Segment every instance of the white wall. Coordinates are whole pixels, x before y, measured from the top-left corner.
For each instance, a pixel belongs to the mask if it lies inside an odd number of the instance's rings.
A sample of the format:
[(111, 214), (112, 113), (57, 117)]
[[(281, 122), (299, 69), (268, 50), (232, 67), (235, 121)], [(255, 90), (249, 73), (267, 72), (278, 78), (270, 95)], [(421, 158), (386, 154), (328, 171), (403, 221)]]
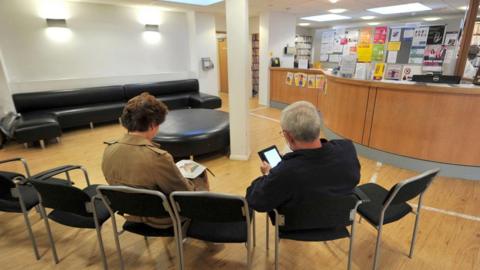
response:
[(0, 118), (4, 116), (7, 112), (14, 110), (10, 92), (5, 74), (4, 67), (2, 60), (2, 54), (0, 50)]
[[(221, 32), (226, 32), (226, 19), (224, 14), (216, 13), (215, 16), (215, 23), (216, 31)], [(249, 32), (250, 34), (259, 33), (259, 16), (249, 17)]]
[[(214, 15), (202, 13), (195, 13), (195, 39), (192, 48), (194, 51), (192, 54), (193, 61), (199, 81), (200, 87), (204, 93), (218, 96), (219, 90), (219, 78), (217, 42), (216, 38), (215, 21)], [(206, 71), (202, 70), (201, 61), (204, 57), (210, 58), (214, 64), (214, 68)]]
[(260, 50), (260, 55), (259, 74), (260, 78), (259, 87), (259, 102), (263, 105), (269, 105), (269, 74), (270, 60), (272, 57), (276, 57), (280, 58), (281, 67), (293, 68), (294, 64), (294, 55), (284, 55), (284, 49), (286, 45), (295, 46), (296, 24), (296, 18), (293, 14), (278, 12), (267, 12), (261, 14), (259, 22)]

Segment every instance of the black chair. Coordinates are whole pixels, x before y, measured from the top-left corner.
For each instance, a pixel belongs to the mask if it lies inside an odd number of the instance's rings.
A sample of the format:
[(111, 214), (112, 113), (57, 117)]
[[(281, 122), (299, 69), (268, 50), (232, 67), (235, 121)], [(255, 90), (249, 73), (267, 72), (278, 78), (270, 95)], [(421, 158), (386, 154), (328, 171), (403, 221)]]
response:
[(40, 258), (35, 238), (33, 234), (28, 214), (31, 209), (38, 205), (39, 201), (37, 193), (33, 187), (25, 185), (25, 178), (30, 177), (30, 171), (26, 160), (22, 158), (14, 158), (6, 160), (1, 160), (0, 164), (4, 164), (12, 162), (20, 162), (23, 164), (25, 171), (25, 175), (14, 172), (0, 171), (0, 211), (19, 213), (23, 213), (24, 219), (27, 229), (34, 251), (36, 259), (39, 260)]
[[(359, 214), (365, 219), (378, 231), (374, 260), (373, 269), (377, 269), (380, 253), (381, 236), (383, 225), (391, 223), (399, 220), (411, 212), (416, 215), (414, 228), (410, 250), (409, 257), (412, 258), (413, 254), (422, 203), (423, 195), (439, 171), (439, 169), (433, 169), (416, 176), (408, 179), (396, 184), (389, 191), (374, 183), (369, 183), (357, 187), (366, 194), (370, 198), (370, 202), (360, 206), (358, 210)], [(419, 196), (418, 206), (415, 213), (411, 206), (406, 202), (418, 196)]]
[[(55, 168), (38, 174), (31, 177), (29, 181), (39, 193), (40, 212), (44, 220), (55, 263), (59, 262), (53, 238), (49, 224), (49, 219), (66, 226), (78, 228), (83, 228), (96, 229), (104, 269), (108, 269), (101, 234), (101, 226), (110, 216), (109, 212), (102, 202), (95, 197), (97, 185), (90, 185), (87, 171), (83, 167), (79, 166), (68, 165)], [(68, 173), (73, 170), (80, 170), (83, 172), (87, 185), (85, 189), (80, 189), (74, 186)], [(52, 177), (65, 172), (67, 180), (52, 179)], [(45, 208), (52, 208), (53, 210), (47, 216)]]
[[(183, 217), (191, 220), (185, 236), (205, 241), (217, 243), (245, 243), (247, 248), (247, 265), (250, 269), (252, 260), (252, 244), (255, 245), (255, 214), (253, 210), (249, 208), (247, 203), (244, 197), (232, 195), (209, 192), (199, 192), (177, 191), (170, 194), (170, 199), (178, 224)], [(182, 270), (184, 268), (183, 257), (183, 236), (179, 233), (179, 246)]]
[[(300, 205), (294, 209), (282, 210), (276, 209), (270, 214), (273, 218), (272, 223), (275, 227), (275, 269), (279, 269), (279, 245), (280, 239), (286, 239), (298, 241), (329, 241), (344, 238), (350, 238), (347, 269), (351, 269), (351, 263), (353, 242), (355, 233), (355, 216), (359, 205), (369, 199), (360, 191), (356, 191), (356, 194), (341, 196), (319, 196), (315, 201), (308, 204)], [(269, 222), (268, 224), (269, 215), (267, 215), (267, 225), (266, 230), (267, 238), (266, 242), (268, 250)], [(347, 226), (351, 227), (349, 233)]]
[(165, 218), (170, 218), (172, 222), (172, 227), (162, 229), (154, 228), (143, 223), (126, 221), (123, 225), (123, 230), (144, 236), (146, 241), (148, 237), (175, 237), (177, 248), (177, 258), (178, 268), (181, 268), (180, 254), (178, 242), (178, 238), (179, 232), (174, 214), (165, 195), (159, 191), (134, 188), (123, 186), (99, 186), (97, 189), (98, 197), (101, 198), (111, 215), (115, 242), (122, 270), (124, 266), (119, 239), (119, 235), (123, 232), (118, 231), (115, 217), (115, 213), (144, 217)]

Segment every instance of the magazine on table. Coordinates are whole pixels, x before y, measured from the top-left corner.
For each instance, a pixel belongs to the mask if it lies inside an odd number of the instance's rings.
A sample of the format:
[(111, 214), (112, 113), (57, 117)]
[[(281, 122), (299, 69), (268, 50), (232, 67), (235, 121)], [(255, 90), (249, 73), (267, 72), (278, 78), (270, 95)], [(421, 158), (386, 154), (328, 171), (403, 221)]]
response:
[(185, 178), (193, 179), (197, 177), (203, 173), (203, 172), (208, 169), (204, 166), (194, 161), (190, 160), (181, 160), (176, 163), (176, 165), (181, 173)]

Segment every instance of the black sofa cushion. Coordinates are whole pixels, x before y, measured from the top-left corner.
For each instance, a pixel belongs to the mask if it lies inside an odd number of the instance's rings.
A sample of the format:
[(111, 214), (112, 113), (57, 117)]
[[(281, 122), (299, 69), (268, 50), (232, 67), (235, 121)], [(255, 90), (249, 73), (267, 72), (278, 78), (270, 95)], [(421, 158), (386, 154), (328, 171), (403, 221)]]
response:
[(58, 137), (61, 135), (61, 129), (59, 124), (53, 115), (44, 113), (40, 113), (35, 115), (29, 114), (26, 116), (21, 116), (17, 121), (15, 125), (15, 131), (14, 135), (18, 143), (23, 143), (30, 142)]
[(122, 86), (106, 86), (104, 87), (97, 87), (71, 90), (49, 91), (26, 93), (14, 94), (13, 98), (16, 109), (18, 113), (23, 113), (46, 110), (52, 110), (56, 108), (75, 107), (101, 103), (124, 102), (124, 92)]
[(190, 106), (190, 99), (191, 95), (189, 94), (178, 94), (180, 95), (176, 95), (160, 96), (156, 98), (166, 104), (169, 110), (183, 109), (191, 107)]
[(220, 108), (221, 106), (221, 99), (215, 96), (210, 95), (201, 93), (200, 93), (195, 94), (190, 96), (189, 104), (191, 108), (200, 108), (213, 109)]
[(53, 110), (53, 114), (57, 117), (59, 123), (62, 128), (69, 128), (78, 126), (87, 125), (91, 122), (96, 123), (108, 122), (116, 120), (121, 116), (125, 103), (121, 102), (114, 102), (116, 103), (96, 104), (92, 105), (88, 105), (80, 107), (60, 108)]
[(189, 79), (187, 80), (169, 81), (153, 83), (137, 84), (129, 84), (124, 86), (126, 99), (128, 100), (144, 92), (147, 92), (157, 97), (162, 96), (178, 94), (193, 93), (199, 93), (199, 87), (198, 80), (194, 79)]

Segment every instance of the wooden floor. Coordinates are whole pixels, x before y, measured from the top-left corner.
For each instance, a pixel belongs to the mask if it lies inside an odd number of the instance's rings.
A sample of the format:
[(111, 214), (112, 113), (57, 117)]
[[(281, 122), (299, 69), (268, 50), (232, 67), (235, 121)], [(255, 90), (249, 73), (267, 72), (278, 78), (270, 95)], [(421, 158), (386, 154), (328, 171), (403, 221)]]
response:
[[(480, 182), (438, 177), (424, 198), (426, 209), (423, 210), (414, 258), (407, 258), (414, 218), (412, 214), (397, 223), (388, 225), (384, 228), (380, 269), (480, 269)], [(61, 261), (58, 265), (54, 265), (44, 226), (36, 212), (32, 211), (30, 216), (42, 258), (36, 262), (21, 214), (0, 213), (0, 269), (102, 269), (99, 253), (95, 230), (70, 228), (51, 222), (52, 229)], [(100, 165), (104, 146), (103, 141), (122, 136), (124, 129), (116, 123), (97, 127), (92, 130), (88, 128), (65, 132), (60, 143), (50, 143), (44, 151), (38, 147), (24, 149), (22, 145), (11, 143), (0, 152), (0, 159), (23, 157), (27, 159), (33, 173), (64, 164), (79, 164), (85, 166), (89, 172), (92, 183), (105, 184)], [(281, 149), (285, 147), (278, 122), (281, 111), (260, 106), (254, 98), (250, 103), (251, 144), (252, 154), (249, 161), (231, 161), (225, 155), (199, 160), (213, 170), (217, 177), (211, 180), (212, 191), (244, 195), (251, 181), (259, 175), (259, 160), (256, 151), (276, 143)], [(348, 246), (348, 240), (340, 240), (326, 243), (308, 243), (281, 240), (280, 269), (346, 269)], [(141, 236), (126, 233), (121, 236), (121, 243), (127, 269), (175, 269), (175, 250), (173, 242), (167, 239), (150, 239), (148, 247)], [(246, 250), (243, 244), (207, 245), (203, 242), (189, 239), (185, 246), (186, 269), (246, 269)], [(375, 181), (388, 189), (400, 180), (413, 176), (416, 172), (400, 169), (361, 157), (361, 183)], [(358, 226), (354, 246), (353, 269), (371, 269), (376, 233), (370, 225), (363, 222)], [(254, 250), (253, 269), (274, 269), (274, 249), (265, 250), (265, 217), (261, 213), (257, 215), (257, 245)], [(111, 222), (107, 221), (102, 230), (110, 269), (119, 269), (112, 232)], [(3, 165), (0, 169), (21, 171), (21, 165)], [(223, 111), (228, 109), (228, 96), (222, 96), (224, 103)], [(79, 186), (85, 185), (79, 175), (74, 175)], [(273, 247), (273, 234), (270, 238)]]

